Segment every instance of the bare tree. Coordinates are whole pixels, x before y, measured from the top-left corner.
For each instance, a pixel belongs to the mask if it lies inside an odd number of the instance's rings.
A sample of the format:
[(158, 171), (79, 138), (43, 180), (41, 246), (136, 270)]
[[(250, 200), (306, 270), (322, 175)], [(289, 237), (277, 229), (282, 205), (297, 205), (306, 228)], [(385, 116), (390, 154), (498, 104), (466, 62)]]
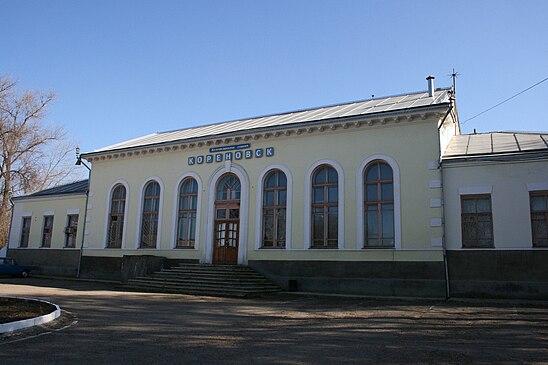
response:
[(16, 83), (10, 77), (0, 77), (0, 150), (1, 154), (0, 169), (0, 248), (7, 242), (11, 210), (10, 197), (20, 195), (56, 185), (67, 180), (73, 171), (72, 164), (68, 164), (68, 158), (74, 157), (68, 153), (74, 151), (63, 142), (65, 134), (62, 128), (50, 126), (44, 123), (47, 113), (47, 107), (54, 99), (54, 94), (50, 92), (26, 91), (19, 93), (16, 89)]

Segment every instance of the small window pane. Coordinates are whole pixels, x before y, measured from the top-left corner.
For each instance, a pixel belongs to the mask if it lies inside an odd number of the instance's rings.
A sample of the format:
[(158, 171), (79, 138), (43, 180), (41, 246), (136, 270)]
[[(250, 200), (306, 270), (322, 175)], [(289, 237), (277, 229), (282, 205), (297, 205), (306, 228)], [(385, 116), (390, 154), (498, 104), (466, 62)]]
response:
[(328, 182), (331, 183), (337, 183), (338, 181), (338, 175), (335, 169), (330, 167), (328, 169)]
[(264, 205), (267, 206), (273, 206), (274, 204), (274, 190), (270, 190), (272, 191), (265, 191), (264, 194)]
[(393, 204), (382, 204), (381, 206), (381, 210), (383, 213), (384, 215), (384, 212), (393, 212), (394, 208)]
[(389, 201), (393, 200), (393, 184), (391, 183), (385, 183), (381, 184), (381, 192), (382, 200), (384, 201), (391, 200)]
[(281, 187), (286, 187), (287, 185), (287, 180), (285, 174), (283, 172), (279, 172), (278, 177), (279, 177), (278, 186)]
[(314, 214), (313, 219), (313, 238), (314, 242), (319, 241), (323, 242), (324, 238), (324, 215), (321, 213), (317, 213), (319, 214)]
[(263, 227), (264, 225), (263, 234), (263, 244), (270, 242), (272, 245), (273, 239), (273, 227), (274, 217), (271, 215), (264, 214), (266, 215), (263, 215)]
[(367, 222), (366, 221), (367, 226), (366, 231), (367, 229), (367, 234), (368, 238), (374, 238), (378, 237), (379, 232), (378, 231), (378, 214), (377, 210), (372, 210), (374, 211), (368, 211), (366, 216)]
[(382, 235), (383, 239), (390, 239), (394, 238), (394, 217), (392, 209), (391, 211), (384, 211), (382, 215)]
[(217, 212), (216, 217), (217, 215), (217, 219), (225, 219), (226, 217), (226, 209), (218, 209)]
[(463, 212), (466, 213), (476, 213), (476, 200), (472, 199), (463, 199)]
[(369, 167), (366, 173), (366, 181), (375, 181), (379, 180), (378, 168), (376, 164)]
[(336, 240), (338, 237), (338, 217), (336, 213), (334, 214), (329, 214), (328, 217), (328, 239), (332, 240)]
[(547, 201), (548, 199), (544, 196), (531, 196), (531, 210), (534, 211), (546, 211), (548, 210), (547, 205)]
[(279, 209), (277, 213), (278, 214), (277, 219), (277, 241), (283, 245), (285, 245), (286, 225), (286, 210), (284, 209)]
[(377, 201), (378, 199), (378, 193), (377, 184), (370, 184), (366, 185), (366, 200), (369, 201)]
[(197, 208), (197, 195), (192, 195), (188, 198), (190, 199), (189, 209), (194, 210), (198, 209)]
[(328, 202), (330, 203), (337, 202), (338, 200), (338, 189), (335, 185), (335, 187), (331, 187), (331, 185), (328, 189)]
[(276, 187), (276, 173), (270, 173), (267, 178), (265, 186), (269, 188), (274, 187)]
[(325, 167), (321, 167), (316, 171), (313, 182), (315, 183), (313, 184), (324, 184), (326, 181), (326, 169)]
[(491, 211), (490, 199), (478, 199), (477, 202), (477, 206), (476, 208), (478, 213), (492, 212)]
[(380, 166), (381, 180), (391, 180), (393, 179), (392, 170), (389, 165), (388, 165), (384, 163), (380, 163)]
[(281, 205), (286, 205), (286, 190), (278, 190), (278, 204)]
[(318, 187), (320, 188), (314, 188), (314, 192), (313, 201), (315, 203), (323, 203), (324, 201), (324, 188), (322, 187)]

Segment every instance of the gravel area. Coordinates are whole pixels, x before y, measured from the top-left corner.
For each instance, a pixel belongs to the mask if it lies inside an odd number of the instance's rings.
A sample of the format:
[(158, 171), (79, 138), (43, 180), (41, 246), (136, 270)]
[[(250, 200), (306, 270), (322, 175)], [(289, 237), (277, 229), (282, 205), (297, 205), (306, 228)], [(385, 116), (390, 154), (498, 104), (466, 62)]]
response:
[(55, 307), (50, 304), (41, 302), (14, 298), (5, 298), (0, 296), (0, 324), (22, 320), (33, 318), (51, 313), (55, 310)]

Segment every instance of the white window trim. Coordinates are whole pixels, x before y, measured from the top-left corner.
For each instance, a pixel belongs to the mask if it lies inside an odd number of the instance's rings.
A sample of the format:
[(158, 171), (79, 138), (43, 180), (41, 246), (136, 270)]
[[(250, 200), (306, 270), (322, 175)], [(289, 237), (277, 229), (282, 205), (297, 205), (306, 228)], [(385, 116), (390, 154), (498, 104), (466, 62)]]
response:
[(467, 195), (488, 194), (492, 194), (492, 190), (493, 186), (491, 185), (487, 185), (483, 186), (466, 186), (460, 187), (458, 188), (459, 194), (460, 195)]
[(259, 176), (257, 183), (256, 208), (255, 221), (256, 234), (255, 235), (255, 249), (258, 250), (262, 248), (262, 226), (263, 196), (264, 178), (272, 170), (277, 169), (281, 171), (285, 174), (287, 182), (286, 203), (286, 239), (285, 250), (291, 250), (292, 214), (292, 192), (293, 180), (291, 172), (286, 166), (279, 164), (272, 164), (263, 169)]
[(160, 186), (160, 200), (159, 205), (158, 226), (157, 239), (156, 243), (155, 248), (142, 248), (145, 250), (156, 250), (160, 249), (162, 226), (163, 197), (164, 195), (164, 186), (163, 182), (160, 177), (156, 176), (151, 176), (146, 178), (141, 186), (140, 193), (139, 201), (138, 222), (136, 226), (135, 249), (140, 249), (140, 241), (142, 221), (143, 212), (144, 196), (144, 191), (146, 186), (149, 182), (153, 180), (157, 182)]
[(193, 178), (197, 182), (198, 192), (197, 196), (196, 225), (195, 237), (194, 250), (198, 250), (200, 241), (200, 229), (202, 193), (202, 183), (201, 179), (199, 175), (193, 172), (187, 172), (182, 175), (178, 180), (175, 186), (174, 199), (175, 205), (174, 203), (172, 226), (173, 227), (171, 240), (173, 249), (176, 249), (176, 238), (178, 227), (178, 218), (179, 194), (180, 188), (183, 181), (187, 178)]
[[(21, 215), (20, 219), (18, 232), (19, 230), (19, 237), (16, 239), (18, 240), (16, 249), (17, 248), (22, 249), (26, 249), (31, 248), (30, 241), (30, 236), (32, 225), (32, 212), (25, 212)], [(23, 220), (27, 218), (30, 218), (31, 222), (29, 229), (29, 240), (27, 244), (27, 247), (21, 247), (21, 240), (23, 231)], [(6, 247), (8, 246), (7, 244)]]
[[(55, 218), (54, 211), (44, 211), (42, 217), (42, 228), (40, 234), (39, 248), (49, 249), (52, 248), (53, 240), (54, 227), (55, 223)], [(53, 223), (51, 229), (51, 235), (50, 246), (44, 246), (44, 232), (46, 217), (52, 217), (53, 219)]]
[(336, 161), (327, 159), (323, 159), (315, 162), (310, 166), (306, 174), (305, 193), (304, 199), (305, 203), (304, 222), (304, 238), (305, 248), (312, 249), (311, 230), (311, 198), (312, 174), (317, 167), (321, 165), (328, 165), (332, 167), (337, 171), (338, 177), (338, 249), (344, 249), (344, 229), (345, 225), (344, 214), (344, 172), (342, 166)]
[(115, 187), (120, 184), (124, 186), (126, 190), (126, 194), (124, 214), (124, 225), (122, 234), (122, 238), (121, 249), (126, 248), (126, 235), (128, 214), (129, 192), (129, 184), (124, 180), (120, 179), (112, 183), (108, 191), (106, 208), (105, 219), (104, 231), (103, 238), (104, 236), (103, 248), (107, 248), (108, 242), (108, 229), (112, 194)]
[(207, 189), (207, 213), (205, 225), (205, 244), (202, 253), (202, 263), (212, 263), (213, 256), (214, 224), (214, 220), (216, 193), (216, 186), (219, 179), (224, 173), (234, 173), (240, 180), (241, 185), (240, 208), (239, 246), (238, 249), (238, 264), (245, 264), (247, 259), (247, 235), (249, 226), (249, 197), (250, 185), (248, 175), (242, 167), (234, 163), (229, 163), (216, 169), (209, 179)]
[(376, 154), (367, 157), (359, 166), (356, 172), (357, 221), (357, 248), (360, 249), (364, 248), (365, 242), (364, 209), (364, 173), (367, 165), (376, 160), (381, 160), (387, 163), (392, 168), (393, 176), (394, 210), (394, 224), (395, 242), (394, 249), (401, 249), (401, 200), (400, 177), (400, 171), (396, 160), (389, 156), (380, 154)]
[(71, 209), (67, 209), (66, 214), (69, 215), (79, 215), (80, 213), (80, 209), (78, 208), (75, 208)]
[(527, 186), (527, 190), (530, 191), (548, 191), (548, 182), (542, 182), (540, 183), (528, 183)]

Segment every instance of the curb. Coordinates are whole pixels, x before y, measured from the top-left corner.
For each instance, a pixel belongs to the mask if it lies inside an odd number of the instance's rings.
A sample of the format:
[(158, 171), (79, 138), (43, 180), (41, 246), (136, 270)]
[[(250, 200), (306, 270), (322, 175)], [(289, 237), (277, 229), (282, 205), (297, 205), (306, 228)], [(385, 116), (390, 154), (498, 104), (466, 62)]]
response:
[(20, 299), (20, 300), (40, 302), (49, 304), (55, 307), (54, 311), (48, 314), (37, 317), (24, 320), (17, 321), (0, 324), (0, 334), (14, 331), (31, 327), (47, 323), (52, 321), (60, 316), (61, 310), (59, 306), (53, 303), (46, 301), (36, 299), (15, 297), (4, 297), (7, 298)]

